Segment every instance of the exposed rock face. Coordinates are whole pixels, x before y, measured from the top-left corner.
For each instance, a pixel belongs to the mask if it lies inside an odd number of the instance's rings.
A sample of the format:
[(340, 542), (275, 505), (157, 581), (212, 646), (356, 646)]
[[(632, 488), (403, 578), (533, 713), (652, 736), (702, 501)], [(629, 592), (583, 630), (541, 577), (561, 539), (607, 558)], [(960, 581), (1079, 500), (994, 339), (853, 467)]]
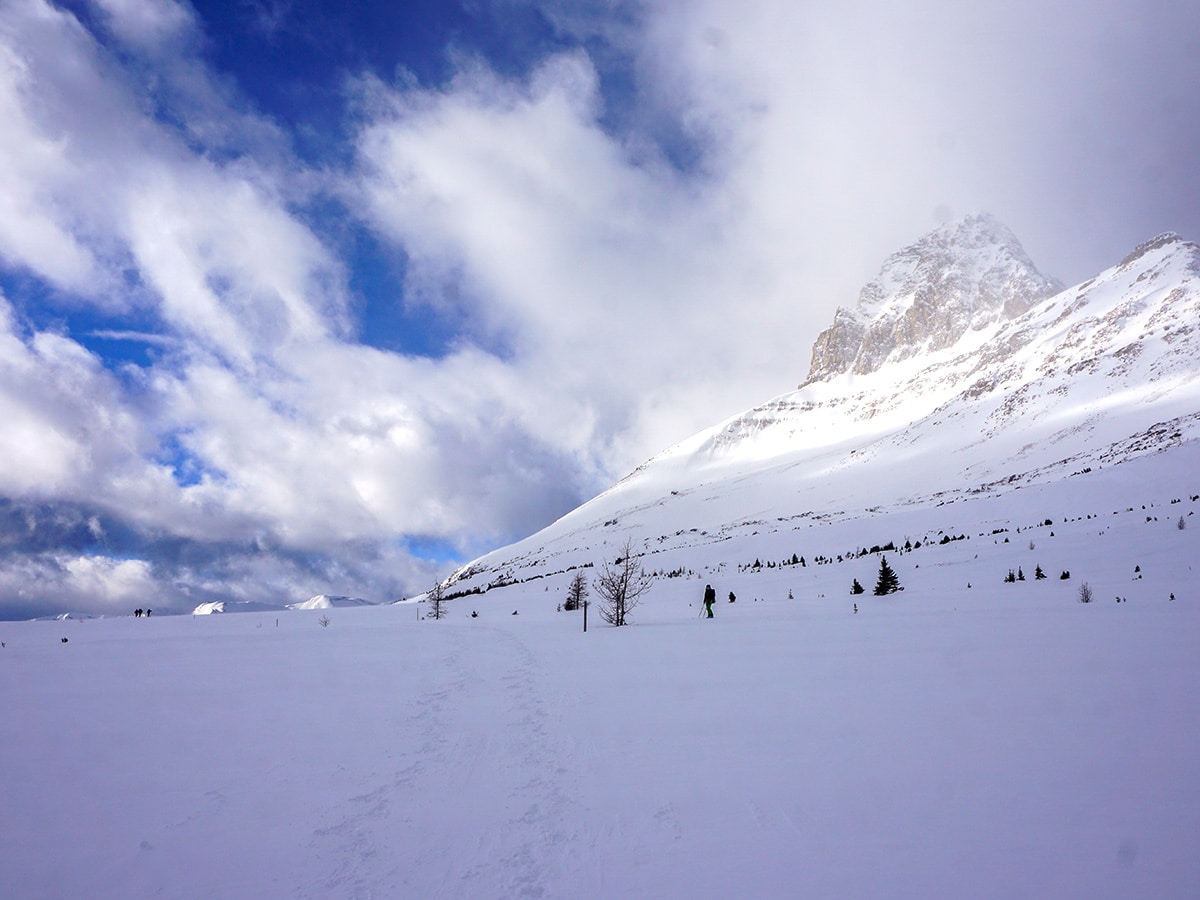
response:
[(832, 325), (816, 338), (807, 383), (848, 372), (863, 374), (875, 371), (886, 362), (947, 348), (958, 342), (968, 331), (1021, 315), (1039, 301), (1057, 293), (1063, 286), (1038, 272), (1013, 233), (992, 216), (980, 213), (941, 227), (888, 258), (877, 277), (862, 289), (855, 309), (838, 308)]

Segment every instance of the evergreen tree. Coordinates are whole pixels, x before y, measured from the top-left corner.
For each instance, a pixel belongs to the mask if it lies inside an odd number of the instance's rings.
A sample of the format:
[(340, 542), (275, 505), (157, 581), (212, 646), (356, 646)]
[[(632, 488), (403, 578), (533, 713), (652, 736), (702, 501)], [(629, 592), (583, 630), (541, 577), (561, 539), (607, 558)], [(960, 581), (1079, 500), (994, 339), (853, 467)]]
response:
[(1035, 569), (1035, 580), (1042, 580), (1047, 577), (1041, 568), (1039, 563)]
[(856, 595), (863, 594), (865, 590), (858, 580), (855, 578), (852, 583), (851, 592), (852, 595)]
[(588, 590), (587, 581), (582, 570), (577, 570), (571, 582), (568, 587), (567, 598), (563, 605), (563, 609), (571, 611), (579, 609), (586, 598), (588, 594)]
[(897, 575), (887, 562), (886, 558), (884, 555), (881, 559), (877, 583), (874, 589), (874, 595), (881, 596), (892, 593), (900, 589)]

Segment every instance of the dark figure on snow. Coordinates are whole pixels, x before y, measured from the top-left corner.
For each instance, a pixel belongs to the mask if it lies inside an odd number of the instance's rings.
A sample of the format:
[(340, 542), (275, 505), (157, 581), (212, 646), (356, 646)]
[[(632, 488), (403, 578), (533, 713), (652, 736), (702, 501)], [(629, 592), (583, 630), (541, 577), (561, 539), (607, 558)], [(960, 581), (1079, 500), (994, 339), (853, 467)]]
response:
[(728, 602), (733, 603), (736, 599), (735, 595), (733, 591), (730, 591), (729, 595), (728, 596)]
[(716, 598), (715, 590), (710, 585), (706, 585), (703, 601), (707, 614), (707, 618), (713, 618), (713, 608)]
[(140, 608), (136, 608), (134, 613), (135, 617), (141, 617), (144, 611)]

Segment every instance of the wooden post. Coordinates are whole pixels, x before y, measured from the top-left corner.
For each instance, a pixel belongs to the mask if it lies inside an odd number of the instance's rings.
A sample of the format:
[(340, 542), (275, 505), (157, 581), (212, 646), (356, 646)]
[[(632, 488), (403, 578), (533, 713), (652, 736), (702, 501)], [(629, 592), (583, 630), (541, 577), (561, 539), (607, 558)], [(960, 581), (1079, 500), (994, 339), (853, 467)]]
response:
[(584, 600), (582, 604), (583, 606), (583, 630), (586, 634), (587, 628), (587, 617), (588, 601)]

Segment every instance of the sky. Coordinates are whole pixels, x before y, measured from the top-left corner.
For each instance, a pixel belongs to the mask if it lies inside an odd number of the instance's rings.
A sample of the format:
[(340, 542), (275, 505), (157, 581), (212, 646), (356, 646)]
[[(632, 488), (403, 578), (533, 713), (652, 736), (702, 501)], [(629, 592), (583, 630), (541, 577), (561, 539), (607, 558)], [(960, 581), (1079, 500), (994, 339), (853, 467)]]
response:
[(322, 592), (386, 601), (421, 592), (458, 563), (536, 531), (679, 439), (790, 389), (806, 376), (813, 339), (892, 253), (948, 219), (986, 209), (1009, 225), (1043, 272), (1071, 285), (1090, 277), (1163, 230), (1200, 240), (1200, 6), (1155, 0), (989, 4), (849, 2), (445, 2), (377, 3), (0, 0), (0, 490), (0, 618), (70, 611), (123, 615), (138, 606), (181, 612), (212, 599), (294, 602)]

